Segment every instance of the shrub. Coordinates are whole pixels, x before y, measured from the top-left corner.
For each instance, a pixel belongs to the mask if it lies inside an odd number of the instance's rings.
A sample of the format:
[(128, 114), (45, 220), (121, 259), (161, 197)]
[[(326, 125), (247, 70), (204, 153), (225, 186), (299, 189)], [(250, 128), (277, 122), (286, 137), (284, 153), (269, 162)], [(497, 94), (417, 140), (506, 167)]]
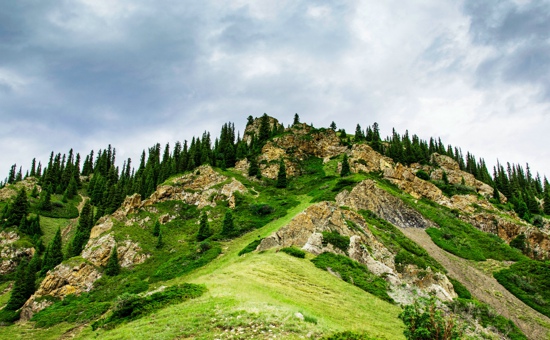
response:
[(286, 247), (279, 250), (281, 251), (295, 257), (300, 258), (305, 258), (306, 253), (302, 250), (294, 247)]
[(441, 340), (456, 340), (461, 339), (462, 333), (458, 326), (456, 319), (451, 315), (446, 315), (442, 310), (437, 307), (434, 299), (427, 301), (424, 300), (418, 301), (411, 305), (407, 305), (399, 316), (406, 326), (404, 333), (405, 337), (410, 340), (422, 340), (426, 339)]
[(323, 340), (373, 340), (376, 338), (373, 338), (364, 333), (359, 333), (350, 331), (346, 331), (344, 332), (340, 332), (324, 337)]
[(322, 232), (323, 238), (323, 245), (325, 246), (330, 243), (330, 244), (346, 253), (349, 247), (350, 238), (349, 237), (340, 235), (338, 232), (334, 231), (324, 231)]
[(423, 180), (429, 181), (430, 179), (430, 175), (423, 170), (421, 169), (417, 171), (416, 174), (417, 177)]
[(254, 251), (258, 246), (261, 242), (263, 238), (258, 238), (250, 243), (244, 248), (240, 251), (239, 250), (238, 256)]
[(468, 289), (458, 281), (449, 277), (449, 281), (452, 283), (454, 290), (457, 294), (459, 298), (469, 300), (473, 299), (472, 298), (472, 296)]
[(370, 272), (366, 266), (348, 258), (348, 257), (327, 252), (325, 252), (311, 260), (315, 265), (317, 267), (326, 270), (330, 268), (333, 272), (337, 272), (343, 280), (356, 286), (367, 292), (372, 294), (386, 301), (393, 303), (393, 299), (387, 294), (387, 282), (383, 279)]

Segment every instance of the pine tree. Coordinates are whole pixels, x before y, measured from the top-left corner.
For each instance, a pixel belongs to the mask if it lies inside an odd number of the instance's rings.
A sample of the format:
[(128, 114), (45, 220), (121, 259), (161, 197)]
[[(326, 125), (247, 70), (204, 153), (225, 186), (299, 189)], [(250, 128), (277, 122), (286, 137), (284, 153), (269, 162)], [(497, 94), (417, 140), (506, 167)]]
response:
[(212, 236), (212, 233), (208, 224), (207, 217), (207, 215), (204, 211), (201, 215), (200, 220), (200, 225), (197, 236), (197, 241), (201, 242), (202, 241)]
[(230, 237), (234, 235), (236, 230), (235, 229), (232, 214), (230, 210), (227, 210), (224, 217), (221, 234), (226, 237)]
[(330, 128), (334, 131), (336, 131), (337, 127), (335, 122), (333, 120), (331, 124), (330, 123)]
[(28, 213), (29, 205), (27, 198), (26, 192), (24, 186), (19, 192), (14, 201), (10, 206), (8, 217), (7, 226), (19, 225), (23, 217), (26, 217)]
[(248, 175), (251, 176), (257, 176), (255, 177), (261, 176), (261, 174), (257, 161), (256, 157), (252, 156), (250, 157), (249, 158), (249, 164)]
[(33, 188), (33, 189), (31, 193), (31, 197), (36, 198), (40, 195), (39, 194), (37, 186), (35, 185)]
[(43, 191), (42, 198), (39, 204), (40, 210), (46, 211), (50, 211), (52, 210), (51, 197), (51, 193), (49, 189), (47, 189)]
[(50, 270), (54, 268), (63, 261), (61, 232), (59, 227), (54, 237), (46, 249), (43, 262), (43, 266), (41, 271), (41, 275), (46, 274), (48, 270)]
[(79, 220), (74, 237), (69, 247), (68, 256), (71, 257), (80, 255), (84, 247), (88, 241), (91, 232), (93, 221), (93, 209), (89, 200), (87, 200), (82, 209)]
[(300, 119), (298, 114), (296, 113), (294, 116), (293, 125), (300, 124)]
[(265, 112), (260, 119), (259, 136), (259, 141), (262, 143), (266, 142), (269, 138), (270, 131), (269, 122), (269, 117)]
[(160, 230), (158, 234), (157, 242), (156, 247), (158, 249), (162, 248), (164, 245), (164, 243), (162, 235), (162, 231)]
[(106, 275), (111, 276), (115, 276), (119, 274), (121, 269), (118, 259), (118, 253), (116, 243), (113, 248), (110, 256), (108, 262), (107, 262), (105, 271)]
[(365, 139), (365, 137), (361, 127), (359, 124), (357, 124), (355, 132), (354, 139), (355, 142), (359, 142)]
[(344, 153), (343, 161), (342, 162), (341, 172), (340, 174), (342, 178), (351, 174), (350, 167), (347, 154)]
[(286, 167), (283, 159), (281, 159), (280, 162), (279, 169), (277, 177), (277, 181), (276, 186), (278, 188), (286, 188), (287, 186), (287, 182)]
[[(23, 306), (32, 293), (30, 293), (28, 276), (29, 272), (28, 270), (29, 264), (28, 260), (25, 257), (19, 264), (15, 276), (15, 281), (12, 290), (10, 298), (5, 306), (5, 310), (14, 311), (18, 309)], [(34, 281), (33, 286), (34, 288)]]
[(496, 201), (497, 203), (501, 203), (500, 196), (500, 194), (497, 188), (496, 182), (495, 185), (493, 187), (493, 197)]
[(154, 225), (153, 230), (153, 236), (154, 236), (158, 237), (160, 234), (160, 223), (158, 219), (157, 219)]

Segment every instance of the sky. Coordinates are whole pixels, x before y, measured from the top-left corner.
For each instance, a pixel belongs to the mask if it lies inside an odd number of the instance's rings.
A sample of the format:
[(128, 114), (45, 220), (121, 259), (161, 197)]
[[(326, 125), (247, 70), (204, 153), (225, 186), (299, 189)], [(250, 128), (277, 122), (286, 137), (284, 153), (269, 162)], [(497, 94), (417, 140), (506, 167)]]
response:
[(550, 66), (550, 0), (411, 0), (317, 1), (253, 0), (153, 1), (131, 0), (6, 0), (0, 8), (0, 180), (5, 179), (12, 164), (28, 169), (33, 157), (46, 164), (51, 152), (67, 153), (72, 148), (83, 156), (94, 150), (115, 146), (119, 165), (130, 156), (136, 166), (142, 151), (157, 143), (174, 145), (176, 141), (189, 140), (207, 130), (217, 137), (222, 123), (233, 122), (242, 135), (248, 116), (272, 115), (287, 126), (297, 112), (303, 122), (327, 128), (332, 121), (352, 134), (357, 123), (364, 128), (378, 121), (383, 136), (406, 130), (422, 138), (441, 137), (442, 141), (484, 158), (490, 167), (497, 162), (529, 163), (532, 171), (550, 175)]

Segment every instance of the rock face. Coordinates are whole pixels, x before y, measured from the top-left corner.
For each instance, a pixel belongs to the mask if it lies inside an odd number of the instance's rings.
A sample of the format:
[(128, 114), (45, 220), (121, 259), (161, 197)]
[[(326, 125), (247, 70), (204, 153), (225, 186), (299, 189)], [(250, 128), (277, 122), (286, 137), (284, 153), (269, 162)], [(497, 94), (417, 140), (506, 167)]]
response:
[[(115, 244), (115, 240), (112, 233), (109, 233), (97, 238), (91, 238), (86, 245), (82, 253), (82, 257), (86, 259), (95, 266), (102, 267), (106, 265), (113, 249)], [(130, 240), (126, 240), (117, 244), (117, 249), (119, 264), (123, 267), (131, 267), (135, 265), (143, 263), (150, 255), (141, 253), (141, 249), (138, 244)]]
[(423, 180), (417, 177), (416, 176), (411, 169), (400, 164), (398, 164), (393, 168), (388, 168), (384, 169), (384, 178), (388, 179), (394, 184), (395, 184), (402, 190), (408, 193), (415, 198), (419, 199), (422, 198), (426, 198), (436, 202), (444, 202), (446, 199), (441, 190), (431, 183)]
[(79, 294), (90, 291), (93, 287), (94, 282), (101, 277), (100, 272), (92, 265), (84, 261), (75, 261), (73, 260), (68, 263), (59, 264), (54, 270), (49, 271), (47, 275), (36, 292), (27, 301), (21, 309), (21, 320), (25, 321), (30, 320), (34, 314), (54, 303), (43, 297), (50, 297), (62, 299), (69, 294)]
[[(261, 118), (255, 118), (252, 122), (252, 123), (247, 125), (243, 136), (243, 141), (245, 141), (248, 145), (252, 141), (252, 137), (253, 135), (257, 137), (259, 136), (259, 132), (261, 123)], [(278, 120), (272, 117), (268, 117), (270, 131), (277, 129), (277, 130), (282, 128), (283, 126), (278, 121)]]
[[(434, 295), (444, 301), (448, 301), (456, 297), (452, 285), (444, 274), (430, 272), (431, 270), (421, 270), (414, 266), (408, 265), (404, 273), (398, 273), (395, 268), (394, 254), (378, 241), (368, 228), (366, 223), (362, 216), (353, 211), (341, 208), (331, 202), (320, 202), (310, 207), (298, 215), (287, 225), (263, 240), (258, 247), (259, 251), (275, 247), (297, 246), (304, 250), (317, 255), (327, 251), (347, 256), (367, 266), (371, 272), (386, 279), (391, 287), (390, 296), (399, 302), (411, 302), (414, 296), (413, 291), (420, 289), (422, 295)], [(336, 232), (349, 238), (350, 242), (346, 253), (330, 244), (323, 242), (323, 233), (324, 232)]]
[(417, 228), (425, 228), (435, 226), (432, 222), (424, 218), (420, 213), (409, 207), (401, 200), (393, 196), (382, 189), (378, 188), (373, 180), (365, 180), (354, 187), (351, 192), (344, 191), (337, 195), (336, 200), (340, 206), (346, 206), (356, 210), (369, 210), (377, 214), (378, 216), (399, 227), (404, 228), (412, 227)]
[(384, 171), (387, 169), (392, 169), (394, 162), (390, 158), (383, 156), (377, 152), (372, 149), (369, 145), (365, 144), (355, 144), (352, 148), (349, 157), (350, 168), (352, 172), (356, 173), (362, 171), (366, 172), (379, 171)]
[(0, 275), (4, 275), (13, 272), (15, 270), (21, 259), (25, 257), (30, 259), (34, 255), (35, 249), (31, 247), (16, 248), (15, 242), (21, 239), (15, 231), (6, 232), (5, 230), (0, 233)]
[(320, 158), (331, 157), (336, 156), (346, 151), (347, 147), (340, 145), (340, 140), (333, 129), (316, 129), (306, 124), (302, 123), (293, 125), (288, 131), (292, 132), (276, 138), (273, 141), (276, 145), (285, 150), (288, 154), (297, 159), (302, 160), (312, 156)]

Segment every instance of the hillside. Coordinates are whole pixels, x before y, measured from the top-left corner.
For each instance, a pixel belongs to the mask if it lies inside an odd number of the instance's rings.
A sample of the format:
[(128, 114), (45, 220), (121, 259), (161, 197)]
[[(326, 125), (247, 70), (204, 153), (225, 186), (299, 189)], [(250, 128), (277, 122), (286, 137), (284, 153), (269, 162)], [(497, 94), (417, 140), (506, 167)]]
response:
[(175, 146), (172, 153), (167, 145), (161, 158), (160, 144), (148, 149), (136, 170), (130, 168), (131, 160), (127, 160), (119, 171), (112, 148), (89, 154), (80, 167), (80, 154), (53, 155), (44, 170), (34, 159), (27, 177), (14, 171), (0, 192), (1, 229), (0, 338), (114, 338), (205, 339), (224, 338), (245, 339), (306, 338), (323, 339), (411, 339), (421, 327), (431, 338), (550, 339), (548, 268), (550, 224), (546, 212), (550, 185), (514, 164), (508, 171), (496, 167), (492, 178), (483, 162), (468, 154), (464, 160), (459, 149), (405, 135), (381, 139), (376, 124), (351, 136), (336, 128), (317, 129), (297, 121), (287, 129), (275, 119), (266, 115), (256, 119), (250, 117), (242, 139), (235, 137), (234, 125), (226, 124), (212, 145), (210, 133)]

